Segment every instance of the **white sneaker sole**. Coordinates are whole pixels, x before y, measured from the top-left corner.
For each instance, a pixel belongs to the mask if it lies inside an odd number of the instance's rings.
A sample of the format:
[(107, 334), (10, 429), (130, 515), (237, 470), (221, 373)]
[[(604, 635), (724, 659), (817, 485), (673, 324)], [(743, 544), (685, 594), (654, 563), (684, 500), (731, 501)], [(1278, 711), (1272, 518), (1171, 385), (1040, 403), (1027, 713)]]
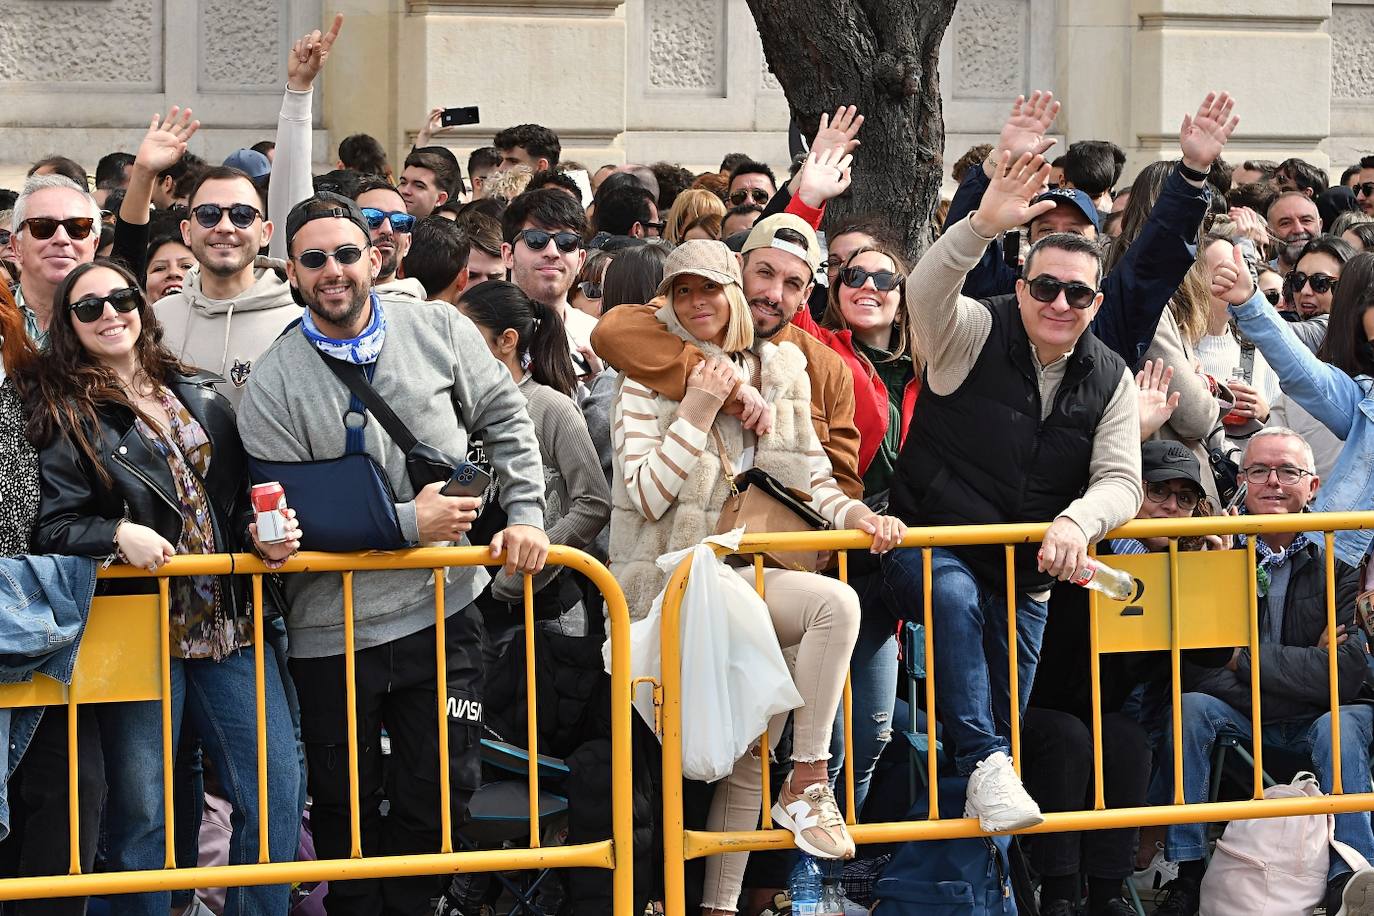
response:
[(852, 859), (856, 852), (854, 844), (851, 840), (846, 851), (839, 855), (821, 850), (807, 841), (804, 835), (797, 827), (796, 823), (784, 807), (779, 803), (775, 803), (772, 809), (772, 816), (775, 823), (793, 832), (795, 845), (800, 849), (816, 858), (831, 860), (845, 860)]
[(1044, 822), (1045, 818), (1039, 811), (1029, 812), (1019, 818), (991, 820), (976, 812), (966, 805), (964, 812), (964, 818), (978, 818), (980, 829), (986, 833), (1004, 833), (1036, 826)]
[(1337, 914), (1331, 916), (1374, 916), (1374, 871), (1362, 870), (1353, 875), (1343, 891), (1342, 904)]

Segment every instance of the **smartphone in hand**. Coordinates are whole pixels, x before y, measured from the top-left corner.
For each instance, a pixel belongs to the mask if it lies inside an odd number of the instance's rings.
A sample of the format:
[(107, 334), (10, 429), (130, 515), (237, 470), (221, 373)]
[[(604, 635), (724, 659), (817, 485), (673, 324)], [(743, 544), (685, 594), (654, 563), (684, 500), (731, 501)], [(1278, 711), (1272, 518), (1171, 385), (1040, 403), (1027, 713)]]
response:
[(477, 124), (481, 121), (478, 106), (469, 106), (467, 107), (459, 107), (445, 108), (441, 115), (441, 126), (448, 127)]
[(466, 462), (455, 469), (449, 480), (440, 491), (442, 495), (452, 497), (462, 496), (479, 497), (485, 492), (492, 479), (490, 473), (477, 465)]

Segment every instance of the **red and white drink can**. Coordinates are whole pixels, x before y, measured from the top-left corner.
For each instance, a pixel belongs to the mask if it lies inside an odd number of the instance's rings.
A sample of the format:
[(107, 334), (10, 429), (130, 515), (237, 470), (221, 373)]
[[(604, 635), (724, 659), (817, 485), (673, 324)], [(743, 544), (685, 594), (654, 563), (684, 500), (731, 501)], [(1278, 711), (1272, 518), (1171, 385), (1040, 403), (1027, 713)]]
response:
[(277, 481), (254, 485), (251, 489), (250, 496), (256, 515), (258, 541), (264, 544), (276, 544), (286, 540), (287, 504), (283, 488)]

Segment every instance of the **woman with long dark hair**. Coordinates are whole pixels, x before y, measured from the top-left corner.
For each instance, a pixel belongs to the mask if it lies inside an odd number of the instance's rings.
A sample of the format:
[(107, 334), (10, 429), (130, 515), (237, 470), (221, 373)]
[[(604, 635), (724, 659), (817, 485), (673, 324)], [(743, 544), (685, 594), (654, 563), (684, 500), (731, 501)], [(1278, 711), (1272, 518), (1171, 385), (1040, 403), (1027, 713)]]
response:
[[(1213, 277), (1213, 292), (1229, 302), (1242, 332), (1256, 344), (1279, 377), (1282, 391), (1344, 441), (1329, 479), (1323, 481), (1313, 508), (1317, 511), (1351, 511), (1367, 509), (1374, 501), (1374, 253), (1362, 252), (1345, 261), (1331, 301), (1330, 321), (1325, 338), (1314, 356), (1254, 284), (1238, 257), (1233, 263), (1220, 265)], [(1367, 530), (1336, 531), (1335, 544), (1337, 559), (1357, 567), (1369, 551), (1374, 532)]]
[[(97, 557), (112, 556), (153, 573), (177, 554), (237, 552), (250, 544), (269, 564), (284, 561), (299, 546), (299, 529), (291, 518), (285, 541), (267, 545), (258, 540), (249, 503), (246, 461), (230, 404), (213, 387), (214, 379), (183, 365), (161, 344), (161, 329), (134, 275), (114, 261), (78, 265), (56, 289), (49, 350), (37, 361), (34, 382), (27, 392), (30, 438), (40, 451), (41, 500), (34, 540), (35, 551)], [(257, 862), (260, 843), (268, 841), (275, 860), (293, 859), (298, 835), (298, 755), (277, 665), (265, 665), (263, 703), (267, 729), (269, 838), (259, 837), (254, 665), (251, 652), (254, 609), (245, 582), (227, 577), (182, 575), (169, 580), (173, 746), (178, 742), (184, 716), (203, 741), (233, 806), (230, 864)], [(97, 709), (105, 750), (109, 796), (106, 821), (112, 870), (157, 869), (165, 857), (163, 787), (159, 778), (163, 735), (159, 702), (105, 704)], [(286, 914), (287, 886), (229, 888), (225, 914)], [(113, 913), (165, 916), (170, 902), (166, 891), (112, 897)], [(152, 579), (120, 581), (142, 591), (153, 590)]]

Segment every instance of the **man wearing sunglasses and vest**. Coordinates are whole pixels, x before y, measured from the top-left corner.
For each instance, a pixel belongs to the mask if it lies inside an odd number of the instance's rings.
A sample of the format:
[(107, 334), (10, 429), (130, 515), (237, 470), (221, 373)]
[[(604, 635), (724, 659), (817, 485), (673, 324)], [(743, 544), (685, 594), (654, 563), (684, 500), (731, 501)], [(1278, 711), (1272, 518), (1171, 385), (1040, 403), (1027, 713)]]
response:
[(25, 183), (13, 209), (10, 244), (21, 269), (20, 283), (12, 289), (30, 337), (41, 350), (46, 348), (55, 289), (76, 265), (93, 260), (100, 236), (100, 208), (88, 192), (66, 177), (55, 175), (31, 176)]
[[(1050, 522), (1042, 543), (1019, 545), (1015, 551), (1017, 706), (1023, 713), (1035, 673), (1045, 625), (1048, 593), (1055, 580), (1067, 580), (1086, 565), (1088, 545), (1136, 515), (1142, 498), (1137, 392), (1127, 365), (1088, 330), (1102, 302), (1100, 255), (1095, 243), (1076, 234), (1050, 234), (1032, 246), (1014, 294), (980, 301), (960, 295), (964, 279), (999, 233), (1028, 223), (1056, 205), (1048, 199), (1035, 203), (1051, 171), (1042, 156), (1024, 153), (1014, 163), (1006, 152), (976, 212), (956, 223), (926, 252), (908, 279), (907, 298), (917, 338), (929, 363), (891, 486), (891, 513), (913, 526)], [(959, 774), (969, 777), (965, 816), (976, 817), (985, 831), (1016, 830), (1044, 820), (1009, 760), (1010, 708), (1006, 557), (1002, 546), (934, 548), (931, 579), (937, 700)], [(883, 557), (884, 576), (902, 617), (922, 619), (922, 550), (902, 548)]]

